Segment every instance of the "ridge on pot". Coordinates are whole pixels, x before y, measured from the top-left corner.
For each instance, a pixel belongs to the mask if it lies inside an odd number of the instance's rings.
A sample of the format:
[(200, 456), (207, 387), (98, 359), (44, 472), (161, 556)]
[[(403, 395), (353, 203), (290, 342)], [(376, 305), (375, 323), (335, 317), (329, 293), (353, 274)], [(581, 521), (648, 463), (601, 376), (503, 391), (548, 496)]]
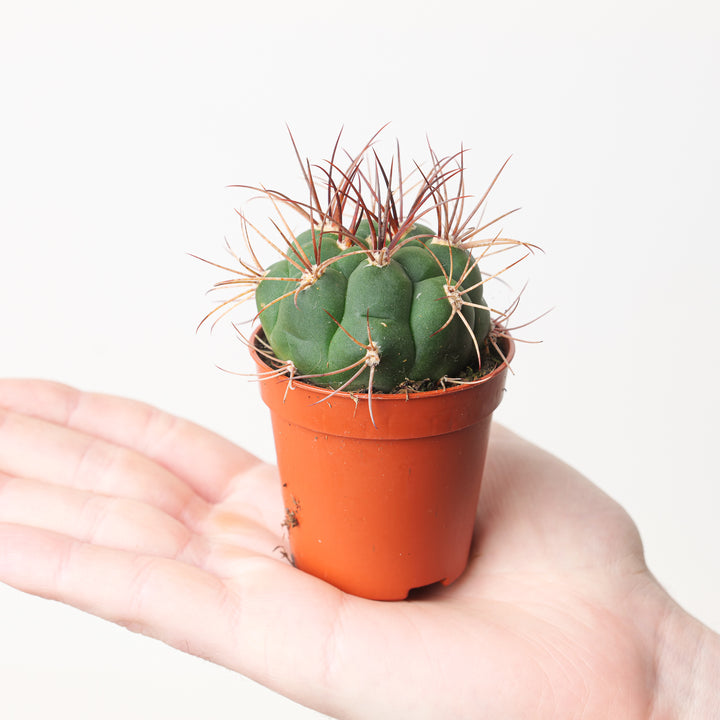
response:
[[(507, 160), (478, 201), (471, 205), (465, 189), (465, 150), (440, 158), (431, 147), (428, 165), (405, 174), (398, 150), (384, 166), (374, 148), (377, 134), (341, 168), (337, 140), (330, 158), (323, 166), (303, 162), (292, 140), (308, 190), (309, 200), (298, 200), (266, 187), (254, 188), (275, 210), (272, 235), (264, 232), (239, 212), (247, 253), (233, 268), (211, 263), (232, 275), (214, 286), (232, 294), (205, 317), (220, 319), (244, 301), (253, 298), (262, 329), (246, 341), (257, 365), (263, 398), (270, 407), (285, 501), (285, 521), (295, 565), (350, 592), (379, 599), (400, 599), (414, 586), (455, 580), (466, 564), (492, 412), (499, 403), (514, 346), (507, 323), (517, 306), (517, 300), (506, 310), (495, 309), (485, 298), (486, 285), (516, 267), (535, 247), (504, 236), (497, 224), (514, 210), (484, 222), (485, 203)], [(278, 260), (264, 268), (250, 240), (251, 233), (278, 254)], [(289, 210), (300, 216), (306, 229), (296, 236), (285, 213)], [(518, 252), (519, 258), (498, 263), (509, 252)], [(410, 540), (413, 526), (426, 539)], [(360, 476), (360, 483), (351, 487), (351, 477)]]

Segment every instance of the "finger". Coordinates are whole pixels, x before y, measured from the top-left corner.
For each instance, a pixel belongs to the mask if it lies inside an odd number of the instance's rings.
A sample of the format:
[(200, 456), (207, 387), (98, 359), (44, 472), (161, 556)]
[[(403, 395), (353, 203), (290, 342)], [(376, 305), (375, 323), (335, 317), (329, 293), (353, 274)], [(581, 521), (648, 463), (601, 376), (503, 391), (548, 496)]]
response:
[(375, 687), (392, 686), (393, 655), (378, 655), (378, 638), (412, 641), (413, 630), (397, 633), (404, 617), (389, 606), (349, 596), (331, 586), (284, 563), (248, 553), (230, 581), (204, 570), (167, 559), (92, 545), (59, 534), (0, 522), (0, 580), (22, 591), (60, 601), (239, 672), (303, 704), (337, 715), (347, 703), (347, 696), (359, 700), (369, 684)]
[[(0, 523), (0, 580), (24, 592), (59, 601), (163, 641), (179, 649), (227, 666), (296, 699), (320, 703), (323, 688), (319, 686), (326, 627), (343, 595), (340, 591), (279, 561), (247, 555), (247, 564), (234, 581), (224, 581), (205, 570), (168, 559), (91, 545), (50, 531)], [(303, 652), (303, 662), (298, 664), (298, 652)]]
[(615, 504), (608, 496), (577, 470), (547, 451), (537, 446), (501, 425), (493, 424), (481, 497), (490, 506), (495, 505), (518, 513), (527, 514), (534, 509), (534, 516), (547, 511), (553, 519), (559, 510), (581, 514)]
[(188, 421), (170, 415), (143, 403), (101, 394), (85, 393), (61, 384), (37, 380), (0, 380), (0, 406), (97, 436), (109, 442), (123, 446), (149, 457), (188, 483), (202, 496), (211, 501), (221, 498), (232, 478), (236, 475), (259, 461), (254, 456), (225, 439)]
[(0, 522), (49, 530), (82, 541), (107, 547), (172, 558), (201, 565), (207, 553), (205, 543), (180, 522), (154, 507), (131, 499), (105, 496), (85, 491), (50, 485), (39, 481), (8, 477), (0, 474)]
[(637, 530), (627, 514), (620, 506), (580, 473), (556, 457), (501, 426), (494, 424), (479, 503), (473, 556), (481, 556), (485, 570), (495, 562), (506, 570), (529, 566), (533, 563), (552, 568), (586, 566), (614, 561), (619, 557), (640, 557), (642, 553)]
[(136, 631), (162, 640), (180, 649), (207, 657), (215, 656), (228, 638), (235, 609), (222, 582), (216, 577), (199, 568), (170, 559), (98, 546), (46, 530), (0, 523), (0, 580), (22, 591), (63, 602)]
[(39, 419), (0, 409), (0, 471), (10, 476), (36, 480), (51, 484), (136, 500), (153, 506), (194, 527), (206, 513), (206, 503), (185, 483), (161, 466), (136, 452), (72, 429)]

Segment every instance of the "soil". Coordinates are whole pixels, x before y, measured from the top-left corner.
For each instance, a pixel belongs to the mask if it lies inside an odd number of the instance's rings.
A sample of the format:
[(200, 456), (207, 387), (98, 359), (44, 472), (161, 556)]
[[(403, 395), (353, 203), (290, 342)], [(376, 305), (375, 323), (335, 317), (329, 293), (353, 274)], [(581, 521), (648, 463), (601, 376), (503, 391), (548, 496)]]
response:
[[(494, 370), (503, 363), (503, 358), (493, 344), (486, 338), (480, 348), (482, 365), (479, 370), (475, 367), (469, 366), (456, 377), (451, 379), (445, 378), (438, 380), (425, 379), (421, 380), (413, 380), (407, 379), (401, 383), (393, 394), (404, 393), (408, 394), (446, 389), (460, 384), (472, 382), (480, 379)], [(281, 362), (273, 358), (265, 358), (266, 362), (273, 368), (278, 368), (282, 366)], [(354, 391), (354, 395), (365, 395), (368, 391)], [(385, 394), (378, 391), (373, 391), (374, 396)], [(306, 381), (302, 381), (312, 385), (313, 383)], [(260, 337), (264, 338), (262, 331)]]

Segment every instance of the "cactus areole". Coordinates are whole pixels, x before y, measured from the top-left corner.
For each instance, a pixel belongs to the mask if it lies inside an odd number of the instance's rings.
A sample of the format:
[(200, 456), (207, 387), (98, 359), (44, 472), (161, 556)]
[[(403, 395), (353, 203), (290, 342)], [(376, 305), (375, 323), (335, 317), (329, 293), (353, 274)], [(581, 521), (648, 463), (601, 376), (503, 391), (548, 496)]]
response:
[[(264, 187), (255, 189), (273, 205), (272, 232), (262, 231), (243, 214), (239, 213), (249, 256), (235, 268), (227, 268), (234, 276), (215, 287), (237, 291), (208, 315), (224, 314), (253, 296), (262, 330), (260, 351), (273, 367), (273, 373), (336, 391), (373, 394), (445, 387), (447, 383), (473, 382), (505, 359), (497, 341), (507, 314), (490, 308), (485, 298), (485, 284), (520, 261), (512, 262), (499, 270), (481, 273), (480, 262), (509, 250), (529, 251), (529, 246), (502, 236), (496, 225), (509, 211), (490, 221), (481, 221), (485, 201), (500, 171), (480, 199), (471, 201), (465, 191), (464, 151), (442, 158), (431, 149), (427, 166), (416, 165), (411, 173), (403, 174), (399, 148), (388, 163), (382, 164), (373, 148), (375, 137), (341, 169), (337, 142), (330, 159), (319, 166), (299, 159), (309, 196), (304, 202)], [(257, 241), (276, 250), (278, 258), (266, 268), (258, 261)], [(299, 214), (301, 223), (299, 235), (294, 222)]]

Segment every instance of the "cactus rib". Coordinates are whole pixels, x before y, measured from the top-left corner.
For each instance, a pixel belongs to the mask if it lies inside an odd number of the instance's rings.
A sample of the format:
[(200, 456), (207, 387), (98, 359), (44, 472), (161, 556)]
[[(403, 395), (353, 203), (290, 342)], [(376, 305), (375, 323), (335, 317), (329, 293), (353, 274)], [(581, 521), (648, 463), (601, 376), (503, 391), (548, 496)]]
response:
[[(502, 235), (481, 238), (483, 233), (517, 210), (510, 210), (486, 222), (482, 220), (488, 196), (510, 159), (505, 161), (479, 200), (465, 213), (465, 149), (442, 158), (430, 147), (430, 164), (425, 170), (417, 162), (409, 175), (402, 173), (399, 144), (389, 164), (382, 163), (374, 147), (377, 134), (341, 168), (339, 162), (339, 135), (328, 162), (318, 166), (302, 159), (291, 133), (291, 140), (309, 193), (304, 202), (263, 186), (233, 186), (253, 189), (268, 200), (277, 217), (270, 220), (279, 241), (275, 241), (238, 211), (251, 261), (239, 260), (238, 270), (211, 263), (233, 274), (214, 288), (239, 289), (204, 318), (220, 312), (220, 318), (252, 296), (267, 345), (262, 352), (277, 359), (276, 373), (288, 373), (292, 379), (306, 381), (338, 391), (367, 392), (370, 403), (373, 392), (396, 392), (409, 382), (438, 382), (482, 369), (484, 345), (496, 345), (492, 316), (504, 320), (509, 314), (493, 309), (483, 296), (487, 283), (521, 262), (535, 248)], [(521, 247), (526, 253), (500, 270), (481, 273), (480, 261)], [(280, 258), (264, 270), (249, 239), (249, 229)], [(306, 225), (306, 231), (296, 235), (285, 211), (293, 211)], [(421, 224), (434, 216), (435, 228)], [(367, 344), (357, 338), (367, 336)]]

